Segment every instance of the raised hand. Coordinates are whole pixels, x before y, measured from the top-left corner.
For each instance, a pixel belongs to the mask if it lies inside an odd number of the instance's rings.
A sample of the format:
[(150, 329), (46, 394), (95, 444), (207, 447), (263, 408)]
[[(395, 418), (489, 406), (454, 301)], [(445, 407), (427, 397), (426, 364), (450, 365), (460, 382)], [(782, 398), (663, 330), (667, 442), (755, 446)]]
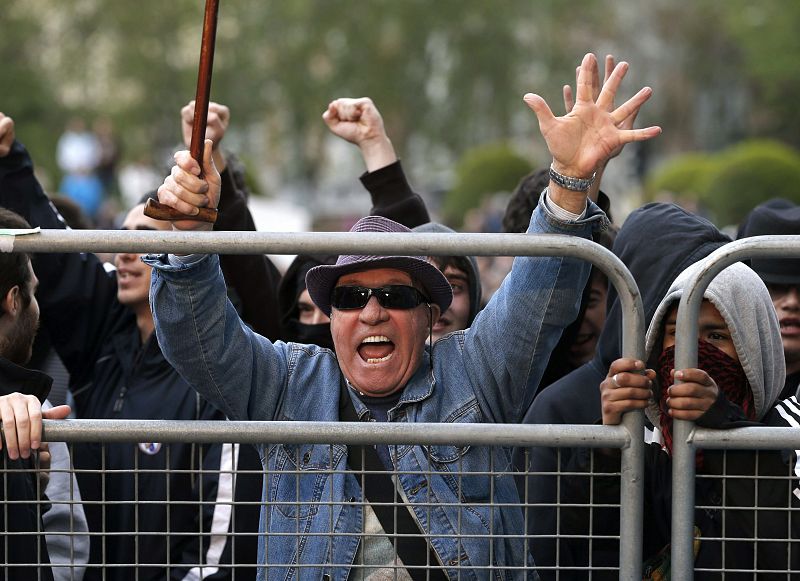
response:
[[(210, 102), (208, 112), (205, 139), (210, 139), (213, 143), (212, 153), (217, 170), (221, 173), (225, 170), (226, 165), (226, 161), (219, 146), (226, 132), (230, 122), (230, 111), (228, 107), (214, 102)], [(193, 100), (181, 109), (181, 124), (183, 137), (183, 141), (186, 147), (190, 149), (193, 122), (195, 111), (195, 101)]]
[(395, 162), (397, 158), (394, 148), (385, 130), (382, 116), (370, 98), (340, 98), (331, 102), (322, 116), (324, 121), (332, 133), (345, 140), (358, 146), (361, 151), (368, 171), (374, 171)]
[[(42, 434), (42, 419), (64, 419), (70, 414), (70, 407), (65, 405), (54, 407), (43, 412), (40, 403), (36, 396), (15, 393), (0, 397), (0, 413), (8, 458), (15, 460), (21, 457), (25, 459), (29, 458), (31, 451), (40, 449)], [(2, 449), (2, 440), (0, 440), (0, 449)]]
[(554, 170), (571, 177), (588, 178), (595, 172), (599, 165), (606, 163), (617, 149), (629, 142), (651, 139), (661, 133), (660, 127), (655, 126), (637, 130), (620, 128), (621, 124), (633, 114), (648, 100), (653, 91), (646, 86), (618, 108), (613, 108), (615, 95), (628, 69), (628, 64), (624, 62), (617, 64), (595, 98), (592, 87), (597, 84), (593, 79), (597, 78), (597, 62), (594, 54), (586, 54), (578, 71), (577, 97), (571, 111), (562, 117), (556, 117), (542, 97), (531, 93), (525, 95), (524, 100), (537, 116), (541, 132), (553, 157)]
[(623, 414), (627, 411), (646, 408), (653, 396), (652, 390), (656, 375), (654, 370), (646, 369), (643, 361), (627, 358), (622, 358), (614, 361), (611, 365), (606, 379), (600, 384), (602, 420), (604, 425), (616, 425), (620, 423)]
[[(185, 150), (177, 152), (174, 157), (176, 164), (172, 169), (170, 174), (158, 190), (159, 201), (186, 215), (192, 216), (197, 214), (200, 207), (216, 208), (218, 204), (221, 186), (221, 179), (212, 156), (212, 141), (206, 138), (203, 157), (204, 163), (203, 173), (204, 177), (200, 178), (200, 166), (191, 156), (190, 152)], [(194, 220), (182, 220), (172, 222), (174, 229), (183, 230), (213, 230), (213, 224)]]
[(7, 116), (0, 112), (0, 158), (5, 157), (8, 155), (15, 139), (15, 126), (12, 118)]

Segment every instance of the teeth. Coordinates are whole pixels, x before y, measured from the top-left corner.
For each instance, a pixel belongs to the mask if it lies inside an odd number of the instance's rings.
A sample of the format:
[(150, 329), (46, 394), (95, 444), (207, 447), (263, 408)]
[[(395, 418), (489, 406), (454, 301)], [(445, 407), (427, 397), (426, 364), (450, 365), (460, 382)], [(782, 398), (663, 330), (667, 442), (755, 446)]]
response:
[(390, 353), (390, 354), (384, 357), (380, 358), (371, 358), (367, 359), (367, 363), (372, 363), (370, 364), (383, 362), (388, 360), (392, 357), (393, 353)]
[(371, 336), (367, 337), (362, 340), (362, 344), (367, 343), (369, 343), (390, 342), (390, 340), (385, 336)]

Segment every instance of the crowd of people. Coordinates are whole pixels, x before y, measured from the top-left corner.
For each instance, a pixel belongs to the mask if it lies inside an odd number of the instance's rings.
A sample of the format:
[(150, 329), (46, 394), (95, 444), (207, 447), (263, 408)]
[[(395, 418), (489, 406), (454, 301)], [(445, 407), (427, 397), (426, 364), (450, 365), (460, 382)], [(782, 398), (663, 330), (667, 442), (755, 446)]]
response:
[[(267, 257), (118, 253), (111, 267), (96, 255), (0, 253), (0, 413), (4, 434), (5, 541), (0, 544), (8, 578), (28, 578), (33, 563), (43, 579), (130, 579), (150, 579), (307, 578), (324, 579), (589, 578), (618, 575), (619, 478), (601, 477), (619, 470), (619, 450), (391, 445), (352, 447), (281, 443), (246, 445), (43, 443), (42, 418), (119, 419), (584, 424), (619, 424), (626, 411), (646, 411), (644, 571), (651, 579), (669, 568), (672, 420), (681, 418), (705, 427), (800, 426), (800, 263), (762, 258), (729, 267), (708, 286), (700, 315), (697, 369), (674, 369), (676, 308), (688, 280), (710, 253), (730, 242), (713, 224), (672, 204), (647, 204), (617, 227), (610, 220), (608, 196), (600, 189), (603, 170), (627, 143), (656, 138), (661, 128), (633, 129), (637, 114), (653, 92), (646, 86), (618, 107), (614, 99), (629, 66), (606, 57), (602, 77), (595, 56), (588, 54), (578, 69), (575, 89), (564, 87), (565, 115), (556, 117), (542, 96), (526, 94), (553, 162), (523, 179), (509, 204), (502, 227), (508, 232), (574, 236), (604, 244), (626, 264), (639, 286), (649, 326), (645, 361), (621, 357), (621, 304), (604, 274), (582, 260), (564, 257), (519, 257), (492, 297), (482, 297), (479, 263), (470, 256), (299, 255), (282, 276)], [(795, 453), (702, 451), (696, 458), (698, 475), (739, 477), (698, 479), (697, 503), (726, 509), (696, 511), (696, 567), (709, 570), (734, 569), (733, 578), (752, 578), (754, 570), (774, 570), (776, 578), (800, 569), (795, 512), (800, 495), (792, 475)], [(124, 220), (124, 230), (255, 230), (241, 164), (221, 146), (232, 116), (226, 106), (211, 102), (202, 165), (183, 150), (157, 192), (145, 192)], [(330, 103), (322, 116), (331, 133), (357, 146), (367, 168), (360, 181), (371, 196), (372, 210), (350, 229), (355, 233), (454, 232), (430, 218), (424, 199), (412, 190), (373, 101), (343, 97)], [(0, 229), (68, 228), (34, 176), (33, 163), (11, 118), (0, 114)], [(780, 199), (754, 209), (738, 235), (800, 234), (800, 207)], [(71, 407), (46, 402), (52, 379), (29, 366), (34, 342), (45, 339), (68, 371)], [(145, 200), (152, 197), (187, 216), (170, 224), (144, 215)], [(179, 115), (188, 148), (195, 108), (191, 101)], [(219, 210), (214, 225), (191, 219), (205, 206)], [(519, 478), (490, 478), (495, 467), (514, 465)]]

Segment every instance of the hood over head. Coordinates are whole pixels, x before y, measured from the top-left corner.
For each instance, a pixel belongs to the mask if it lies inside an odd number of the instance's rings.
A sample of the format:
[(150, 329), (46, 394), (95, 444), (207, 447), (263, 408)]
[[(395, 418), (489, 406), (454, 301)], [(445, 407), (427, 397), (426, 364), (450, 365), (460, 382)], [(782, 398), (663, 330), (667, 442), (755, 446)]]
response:
[(321, 346), (332, 348), (332, 341), (330, 337), (329, 322), (317, 325), (303, 325), (299, 321), (298, 297), (306, 289), (305, 276), (310, 269), (316, 266), (324, 264), (335, 264), (338, 255), (298, 255), (291, 264), (279, 283), (278, 292), (278, 299), (283, 339), (292, 342), (321, 344), (320, 336), (326, 339)]
[[(617, 234), (612, 249), (632, 273), (641, 294), (646, 322), (650, 321), (658, 305), (675, 279), (685, 268), (732, 240), (707, 220), (671, 203), (650, 203), (631, 213)], [(605, 377), (612, 362), (622, 356), (622, 309), (616, 290), (610, 284), (608, 294), (608, 312), (605, 325), (599, 339), (594, 359), (573, 371), (546, 389), (567, 389), (567, 383), (587, 396), (583, 407), (582, 419), (587, 422), (595, 421), (600, 415), (598, 386)]]
[[(482, 291), (479, 269), (476, 259), (472, 256), (466, 256), (468, 268), (466, 274), (468, 278), (469, 290), (470, 307), (468, 324), (471, 325), (481, 307)], [(412, 231), (424, 233), (456, 233), (456, 231), (440, 223), (434, 222), (430, 222), (413, 227)]]
[[(779, 323), (768, 290), (762, 281), (753, 270), (741, 263), (735, 263), (725, 269), (712, 280), (703, 296), (715, 306), (723, 318), (730, 332), (735, 349), (751, 389), (755, 406), (756, 419), (761, 419), (772, 406), (780, 394), (785, 382), (785, 365)], [(646, 346), (648, 363), (660, 356), (665, 318), (673, 306), (677, 305), (684, 293), (690, 280), (705, 265), (703, 260), (687, 268), (674, 282), (657, 308), (647, 333)], [(654, 425), (659, 425), (658, 393), (656, 403), (647, 408), (647, 415)]]

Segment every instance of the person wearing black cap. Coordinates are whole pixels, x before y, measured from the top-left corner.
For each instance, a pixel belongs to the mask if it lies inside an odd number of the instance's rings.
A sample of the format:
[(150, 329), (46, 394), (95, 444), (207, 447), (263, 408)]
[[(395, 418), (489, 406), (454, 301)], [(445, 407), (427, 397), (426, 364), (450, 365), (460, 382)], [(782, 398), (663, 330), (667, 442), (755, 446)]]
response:
[[(236, 420), (338, 421), (348, 417), (396, 422), (517, 423), (532, 398), (532, 377), (540, 376), (564, 327), (576, 317), (581, 293), (589, 274), (589, 263), (566, 257), (517, 257), (510, 274), (468, 330), (451, 333), (427, 348), (430, 327), (452, 301), (451, 287), (440, 270), (419, 256), (341, 255), (335, 265), (318, 265), (306, 274), (307, 289), (318, 308), (331, 317), (331, 330), (336, 353), (313, 346), (267, 341), (242, 324), (226, 297), (216, 255), (147, 256), (146, 261), (154, 267), (150, 293), (158, 337), (166, 356), (184, 378)], [(407, 535), (423, 541), (428, 550), (402, 555), (399, 564), (385, 522), (378, 516), (383, 531), (367, 532), (370, 511), (380, 512), (380, 505), (361, 504), (376, 492), (346, 468), (362, 454), (348, 454), (344, 447), (273, 444), (261, 446), (266, 476), (261, 532), (261, 577), (290, 577), (296, 575), (343, 579), (378, 569), (418, 578), (431, 572), (450, 579), (488, 569), (505, 578), (537, 578), (532, 556), (525, 546), (523, 517), (513, 479), (488, 476), (494, 465), (510, 466), (509, 450), (449, 445), (379, 447), (380, 463), (396, 477), (389, 485), (404, 501), (394, 513), (410, 515), (420, 533)], [(617, 66), (595, 102), (589, 80), (596, 58), (587, 54), (582, 62), (576, 106), (568, 116), (556, 118), (541, 96), (528, 94), (524, 100), (535, 113), (553, 160), (550, 183), (532, 216), (528, 234), (557, 233), (590, 239), (594, 230), (608, 226), (604, 214), (586, 197), (596, 169), (619, 144), (656, 137), (661, 128), (629, 130), (618, 127), (652, 95), (647, 87), (615, 110), (608, 106), (628, 68), (624, 62)], [(220, 182), (207, 141), (203, 179), (189, 152), (178, 153), (172, 175), (159, 190), (160, 201), (191, 215), (202, 205), (216, 206)], [(351, 232), (410, 232), (406, 227), (374, 215), (360, 220)], [(177, 229), (208, 230), (210, 225), (185, 220), (172, 225)]]
[[(766, 284), (769, 291), (778, 316), (786, 364), (786, 382), (779, 399), (784, 399), (797, 394), (800, 389), (800, 258), (753, 258), (750, 265)], [(800, 235), (800, 206), (784, 199), (774, 199), (758, 206), (745, 218), (739, 231), (739, 238), (767, 235)]]

